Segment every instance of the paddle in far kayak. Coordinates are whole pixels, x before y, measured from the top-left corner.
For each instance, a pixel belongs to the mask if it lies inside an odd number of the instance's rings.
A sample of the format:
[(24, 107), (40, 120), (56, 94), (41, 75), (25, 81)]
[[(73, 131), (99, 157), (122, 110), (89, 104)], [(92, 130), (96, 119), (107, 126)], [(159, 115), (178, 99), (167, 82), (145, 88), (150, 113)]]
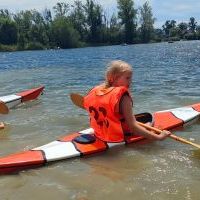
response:
[[(24, 102), (33, 100), (38, 98), (38, 96), (42, 94), (44, 87), (45, 86), (41, 86), (39, 87), (23, 91), (19, 93), (3, 96), (0, 97), (0, 114), (7, 114), (9, 111), (9, 109), (14, 107)], [(0, 129), (3, 129), (5, 126), (3, 122), (0, 122)]]
[[(6, 114), (10, 111), (9, 110), (5, 103), (1, 101), (0, 102), (0, 114)], [(0, 122), (0, 129), (4, 129), (5, 126), (3, 122)]]
[(4, 102), (0, 100), (0, 114), (8, 114), (9, 110), (7, 106)]

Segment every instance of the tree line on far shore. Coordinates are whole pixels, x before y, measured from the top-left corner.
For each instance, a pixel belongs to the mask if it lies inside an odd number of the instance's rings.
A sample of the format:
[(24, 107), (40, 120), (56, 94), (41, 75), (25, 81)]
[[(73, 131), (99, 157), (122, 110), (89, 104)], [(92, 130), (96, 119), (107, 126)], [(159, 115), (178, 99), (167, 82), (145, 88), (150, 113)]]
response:
[(43, 12), (39, 12), (36, 10), (27, 10), (16, 13), (12, 13), (6, 9), (0, 9), (0, 51), (29, 50), (37, 49), (62, 48), (72, 48), (90, 46), (92, 46), (126, 44), (145, 43), (167, 41), (190, 40), (200, 39), (200, 27), (197, 23), (194, 17), (192, 17), (186, 22), (182, 22), (178, 24), (175, 20), (168, 20), (163, 24), (162, 28), (155, 28), (154, 24), (156, 20), (153, 15), (152, 9), (147, 0), (140, 8), (135, 8), (134, 0), (117, 0), (117, 13), (106, 13), (102, 6), (94, 0), (88, 0), (84, 3), (79, 0), (75, 0), (72, 5), (64, 2), (58, 2), (51, 10), (46, 8)]

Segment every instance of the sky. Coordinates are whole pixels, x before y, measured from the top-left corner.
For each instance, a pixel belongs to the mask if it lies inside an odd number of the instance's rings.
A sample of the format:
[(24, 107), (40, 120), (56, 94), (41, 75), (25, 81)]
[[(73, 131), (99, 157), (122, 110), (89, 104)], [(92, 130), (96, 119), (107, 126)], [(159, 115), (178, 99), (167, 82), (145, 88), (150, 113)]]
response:
[[(149, 0), (149, 3), (152, 8), (154, 18), (155, 17), (156, 18), (155, 27), (160, 28), (161, 28), (164, 23), (168, 20), (174, 20), (178, 22), (176, 23), (184, 22), (188, 22), (190, 18), (190, 17), (194, 17), (198, 23), (199, 25), (200, 23), (200, 1), (198, 0)], [(26, 10), (35, 9), (39, 11), (43, 11), (45, 8), (52, 9), (54, 5), (58, 2), (65, 2), (71, 4), (75, 1), (73, 0), (0, 0), (0, 9), (7, 9), (10, 11), (15, 13), (20, 11), (21, 10)], [(117, 0), (94, 0), (97, 2), (102, 5), (105, 11), (111, 15), (113, 12), (117, 13)], [(135, 6), (135, 8), (139, 8), (138, 7), (143, 5), (146, 0), (134, 0)], [(83, 0), (84, 4), (85, 0)]]

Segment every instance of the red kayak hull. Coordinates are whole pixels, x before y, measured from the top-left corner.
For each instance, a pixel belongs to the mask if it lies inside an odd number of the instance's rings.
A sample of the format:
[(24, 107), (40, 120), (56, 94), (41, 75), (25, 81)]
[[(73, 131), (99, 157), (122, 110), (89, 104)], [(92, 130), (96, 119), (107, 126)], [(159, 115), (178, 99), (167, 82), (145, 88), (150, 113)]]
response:
[(32, 100), (37, 99), (40, 94), (42, 94), (43, 90), (44, 90), (44, 86), (43, 86), (36, 88), (27, 90), (16, 94), (16, 95), (21, 96), (22, 100), (21, 98), (21, 102), (31, 101)]

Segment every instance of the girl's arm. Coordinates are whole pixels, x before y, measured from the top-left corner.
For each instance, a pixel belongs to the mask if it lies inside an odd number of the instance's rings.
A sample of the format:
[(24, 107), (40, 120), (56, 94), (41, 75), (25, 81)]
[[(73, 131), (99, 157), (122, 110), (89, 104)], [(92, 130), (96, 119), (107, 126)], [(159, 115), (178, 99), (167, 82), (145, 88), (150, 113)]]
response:
[(132, 110), (132, 103), (131, 98), (127, 95), (125, 95), (122, 100), (121, 103), (121, 111), (129, 128), (132, 133), (136, 133), (137, 134), (142, 135), (147, 138), (157, 140), (162, 140), (164, 139), (171, 134), (169, 131), (162, 131), (162, 133), (158, 135), (152, 132), (151, 132), (137, 124), (137, 122)]

